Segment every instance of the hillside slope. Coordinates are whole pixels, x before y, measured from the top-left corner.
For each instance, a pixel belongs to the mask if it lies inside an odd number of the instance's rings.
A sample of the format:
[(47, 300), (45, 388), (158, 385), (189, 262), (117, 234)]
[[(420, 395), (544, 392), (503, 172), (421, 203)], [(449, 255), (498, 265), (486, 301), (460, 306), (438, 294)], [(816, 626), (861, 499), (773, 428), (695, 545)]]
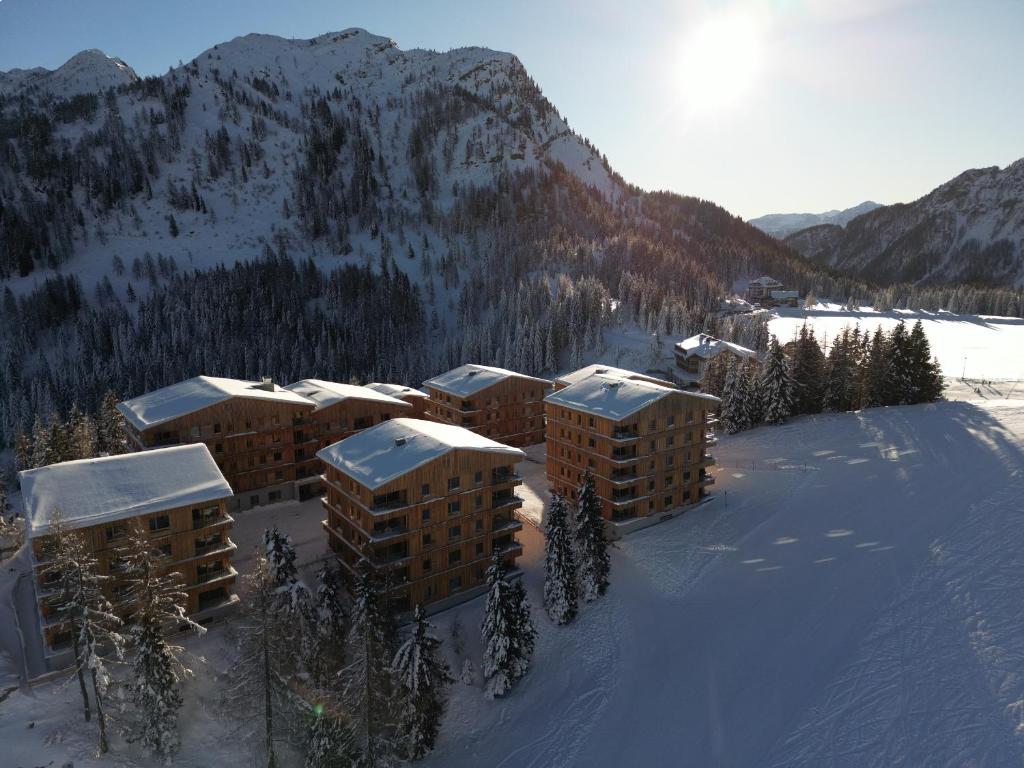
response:
[(769, 214), (747, 220), (748, 223), (777, 238), (782, 239), (793, 233), (810, 227), (828, 224), (844, 227), (850, 220), (877, 208), (881, 205), (869, 200), (858, 205), (842, 210), (833, 210), (821, 213)]
[(903, 282), (945, 283), (964, 282), (1007, 287), (1024, 285), (1024, 159), (1001, 169), (995, 167), (966, 171), (913, 203), (883, 206), (849, 222), (845, 227), (824, 224), (790, 234), (784, 241), (815, 262), (862, 275), (866, 279), (882, 283)]

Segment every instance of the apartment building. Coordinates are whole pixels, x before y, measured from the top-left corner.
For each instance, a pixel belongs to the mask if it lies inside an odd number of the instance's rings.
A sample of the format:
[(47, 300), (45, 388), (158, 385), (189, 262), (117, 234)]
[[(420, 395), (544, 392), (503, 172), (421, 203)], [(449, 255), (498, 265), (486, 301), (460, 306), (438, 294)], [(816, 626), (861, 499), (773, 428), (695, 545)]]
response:
[(205, 444), (234, 491), (231, 503), (234, 511), (298, 497), (297, 468), (307, 468), (319, 445), (313, 412), (317, 404), (301, 395), (278, 386), (268, 379), (257, 382), (204, 376), (198, 376), (120, 403), (118, 407), (125, 420), (130, 443), (137, 451), (196, 442)]
[(676, 376), (684, 386), (701, 387), (710, 362), (720, 355), (732, 356), (738, 359), (758, 359), (755, 351), (738, 344), (718, 339), (708, 334), (701, 333), (674, 344), (674, 351), (677, 369)]
[(554, 390), (558, 391), (596, 374), (646, 381), (666, 387), (671, 388), (675, 386), (674, 382), (667, 379), (656, 377), (602, 364), (592, 364), (558, 377), (554, 381)]
[(424, 386), (431, 397), (426, 414), (435, 421), (462, 427), (497, 441), (514, 446), (524, 446), (544, 442), (543, 400), (545, 392), (552, 386), (550, 381), (491, 366), (466, 364), (424, 382)]
[(301, 396), (314, 403), (310, 424), (303, 425), (303, 433), (296, 436), (296, 440), (309, 434), (315, 435), (316, 443), (314, 448), (302, 447), (296, 451), (295, 468), (298, 497), (301, 501), (323, 492), (321, 481), (322, 465), (316, 454), (317, 450), (394, 417), (412, 415), (413, 407), (405, 401), (366, 387), (315, 379), (305, 379), (286, 386), (285, 389)]
[(573, 499), (587, 469), (593, 474), (610, 538), (675, 515), (704, 498), (714, 480), (707, 470), (715, 461), (709, 450), (715, 441), (712, 429), (719, 398), (657, 384), (647, 379), (595, 372), (551, 394), (545, 400), (548, 480), (552, 488)]
[(522, 451), (457, 426), (419, 419), (395, 418), (318, 451), (325, 468), (324, 526), (329, 544), (346, 570), (354, 575), (361, 558), (387, 576), (390, 597), (396, 610), (408, 610), (419, 604), (439, 609), (486, 591), (486, 570), (495, 551), (512, 567), (523, 550), (515, 535), (523, 526), (513, 514), (523, 503), (514, 491), (521, 482), (514, 465), (525, 457)]
[(375, 382), (363, 385), (367, 388), (404, 401), (411, 406), (412, 410), (404, 415), (411, 418), (425, 418), (430, 399), (427, 393), (415, 388), (398, 384)]
[(127, 616), (133, 607), (127, 598), (120, 550), (133, 527), (140, 524), (156, 548), (169, 557), (168, 569), (182, 573), (189, 615), (200, 621), (228, 610), (238, 602), (232, 590), (238, 576), (230, 561), (236, 548), (229, 536), (233, 521), (227, 509), (233, 491), (204, 444), (194, 444), (101, 458), (66, 462), (21, 472), (20, 476), (32, 555), (41, 634), (48, 663), (58, 668), (70, 651), (71, 633), (55, 603), (57, 576), (45, 573), (49, 539), (57, 514), (68, 528), (78, 530), (99, 562), (99, 572), (110, 577), (103, 589), (119, 615)]

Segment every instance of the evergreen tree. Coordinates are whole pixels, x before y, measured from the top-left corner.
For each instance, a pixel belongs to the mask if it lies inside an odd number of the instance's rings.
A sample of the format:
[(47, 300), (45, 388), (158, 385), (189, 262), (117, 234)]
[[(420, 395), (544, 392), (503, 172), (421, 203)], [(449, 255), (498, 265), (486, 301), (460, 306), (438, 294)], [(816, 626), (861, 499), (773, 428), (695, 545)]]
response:
[(104, 395), (95, 426), (96, 432), (96, 447), (99, 455), (119, 455), (128, 452), (127, 436), (122, 415), (117, 409), (118, 399), (115, 393), (109, 390)]
[(886, 405), (887, 389), (886, 377), (889, 369), (889, 349), (887, 340), (883, 331), (879, 325), (868, 343), (866, 337), (867, 351), (862, 355), (860, 397), (861, 408), (877, 407)]
[(353, 763), (351, 756), (346, 753), (346, 730), (340, 717), (336, 716), (330, 708), (320, 703), (313, 708), (307, 736), (304, 764), (305, 768), (349, 768)]
[(315, 621), (312, 628), (312, 637), (310, 643), (310, 655), (307, 661), (307, 667), (317, 685), (325, 685), (341, 666), (344, 658), (344, 642), (346, 634), (347, 617), (342, 600), (340, 577), (337, 570), (325, 562), (317, 573), (318, 583), (315, 598)]
[(584, 472), (583, 480), (578, 492), (574, 531), (575, 553), (579, 583), (579, 595), (587, 602), (591, 602), (606, 592), (609, 583), (610, 561), (605, 534), (605, 523), (601, 510), (601, 502), (596, 492), (595, 481), (589, 469)]
[(794, 413), (812, 414), (821, 412), (823, 407), (826, 381), (825, 372), (825, 356), (817, 342), (813, 329), (805, 323), (801, 328), (795, 343), (791, 363), (791, 371), (794, 387)]
[(553, 493), (546, 523), (544, 601), (546, 611), (553, 622), (560, 625), (570, 623), (577, 613), (577, 580), (573, 544), (573, 539), (568, 517), (568, 506), (564, 497), (558, 493)]
[(529, 606), (521, 583), (510, 584), (507, 578), (507, 567), (500, 558), (495, 557), (487, 573), (489, 589), (481, 631), (484, 645), (483, 669), (486, 695), (491, 698), (504, 696), (527, 672), (535, 640), (535, 630), (529, 615)]
[(887, 340), (887, 368), (884, 380), (882, 402), (886, 405), (902, 405), (914, 402), (915, 393), (913, 373), (910, 368), (912, 352), (909, 339), (904, 322), (901, 320), (891, 332)]
[(154, 549), (148, 536), (141, 526), (134, 526), (127, 544), (119, 554), (125, 566), (125, 580), (129, 588), (128, 597), (133, 602), (132, 623), (130, 630), (131, 643), (135, 651), (131, 674), (125, 685), (130, 700), (134, 708), (134, 716), (126, 727), (128, 741), (140, 742), (148, 751), (168, 761), (176, 751), (180, 742), (177, 726), (178, 713), (182, 705), (180, 683), (192, 673), (181, 661), (182, 647), (168, 642), (167, 635), (184, 627), (201, 634), (206, 630), (185, 615), (188, 596), (183, 589), (184, 579), (180, 573), (168, 571), (170, 557)]
[(723, 427), (727, 433), (734, 434), (747, 427), (746, 421), (747, 411), (746, 404), (742, 400), (745, 389), (745, 378), (735, 358), (730, 357), (721, 394), (721, 403), (719, 409), (719, 417)]
[(356, 580), (348, 640), (348, 660), (342, 672), (342, 705), (349, 716), (346, 726), (346, 752), (352, 755), (352, 766), (382, 768), (396, 764), (402, 754), (396, 729), (398, 717), (396, 710), (395, 689), (390, 663), (394, 656), (394, 633), (390, 615), (382, 605), (379, 581), (368, 563), (363, 560)]
[(909, 402), (916, 403), (933, 401), (940, 398), (944, 387), (944, 383), (938, 361), (932, 358), (929, 342), (923, 328), (922, 322), (918, 320), (914, 325), (911, 331), (908, 343), (908, 362), (911, 378), (911, 398)]
[(759, 386), (764, 422), (771, 424), (783, 423), (793, 412), (793, 385), (785, 355), (776, 337), (772, 336), (767, 356), (763, 365), (759, 381)]
[(433, 749), (440, 726), (446, 703), (446, 689), (454, 680), (440, 652), (441, 641), (432, 634), (433, 626), (426, 621), (421, 607), (417, 606), (414, 615), (411, 636), (399, 648), (392, 663), (392, 672), (398, 688), (401, 705), (399, 715), (399, 732), (405, 736), (405, 758), (412, 760), (420, 759)]

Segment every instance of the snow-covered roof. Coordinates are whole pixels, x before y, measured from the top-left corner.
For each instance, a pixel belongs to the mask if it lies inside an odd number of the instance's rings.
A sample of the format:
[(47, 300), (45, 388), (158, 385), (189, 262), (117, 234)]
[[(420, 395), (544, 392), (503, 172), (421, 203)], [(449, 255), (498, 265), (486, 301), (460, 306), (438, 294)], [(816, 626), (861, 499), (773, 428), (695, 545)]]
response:
[(377, 402), (392, 405), (397, 408), (406, 409), (411, 407), (408, 403), (369, 387), (334, 382), (316, 379), (304, 379), (288, 385), (284, 388), (314, 402), (317, 406), (314, 410), (318, 411), (336, 404), (347, 399), (353, 399)]
[(592, 375), (599, 374), (614, 376), (631, 379), (647, 381), (664, 386), (673, 387), (672, 382), (662, 379), (608, 365), (598, 363), (587, 366), (561, 376), (557, 377), (556, 381), (567, 386), (574, 384)]
[(412, 397), (417, 397), (428, 398), (429, 394), (418, 389), (403, 385), (389, 383), (373, 382), (365, 385), (365, 387), (390, 396), (395, 398)]
[(58, 509), (68, 527), (80, 528), (230, 497), (232, 490), (204, 444), (198, 443), (121, 455), (65, 462), (19, 473), (30, 537), (47, 534)]
[(763, 276), (750, 281), (750, 284), (755, 285), (759, 285), (768, 287), (782, 285), (780, 282), (768, 276)]
[(694, 397), (719, 403), (719, 398), (707, 394), (690, 392), (662, 386), (649, 381), (602, 374), (595, 374), (544, 398), (546, 402), (571, 408), (617, 421), (628, 417), (649, 405), (666, 397)]
[(379, 424), (320, 450), (316, 456), (371, 490), (378, 488), (423, 465), (456, 449), (504, 454), (518, 461), (526, 457), (519, 449), (502, 444), (458, 426), (411, 418), (396, 418)]
[(756, 352), (738, 344), (718, 339), (708, 334), (701, 333), (683, 340), (675, 345), (676, 349), (683, 353), (686, 358), (697, 356), (706, 359), (713, 358), (723, 351), (728, 350), (742, 357), (756, 357)]
[(432, 387), (456, 396), (469, 396), (510, 377), (515, 377), (536, 382), (546, 388), (552, 385), (550, 381), (501, 368), (476, 364), (465, 364), (424, 382), (424, 386)]
[(799, 291), (795, 290), (772, 290), (769, 292), (772, 299), (780, 299), (799, 298)]
[(232, 398), (246, 398), (276, 401), (306, 406), (313, 405), (308, 399), (274, 384), (205, 376), (199, 376), (145, 394), (118, 404), (118, 409), (138, 430), (146, 429), (195, 412)]

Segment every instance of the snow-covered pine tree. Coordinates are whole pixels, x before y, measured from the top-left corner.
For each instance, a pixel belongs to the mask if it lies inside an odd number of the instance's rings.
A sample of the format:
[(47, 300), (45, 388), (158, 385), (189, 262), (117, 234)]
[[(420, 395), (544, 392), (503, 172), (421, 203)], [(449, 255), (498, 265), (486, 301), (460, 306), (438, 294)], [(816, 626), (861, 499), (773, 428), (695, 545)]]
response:
[(122, 415), (117, 408), (119, 399), (114, 392), (108, 390), (104, 396), (95, 426), (96, 432), (96, 445), (99, 455), (119, 455), (128, 452), (127, 436)]
[(466, 658), (463, 662), (460, 674), (460, 682), (467, 686), (471, 686), (475, 684), (476, 680), (475, 666), (470, 658)]
[(341, 578), (336, 568), (325, 562), (317, 573), (317, 587), (315, 597), (315, 620), (311, 628), (310, 655), (305, 663), (315, 683), (322, 686), (326, 685), (341, 667), (344, 657), (347, 617), (342, 597), (342, 589)]
[(763, 412), (760, 394), (760, 365), (754, 360), (737, 361), (740, 380), (738, 385), (739, 391), (737, 398), (742, 408), (740, 419), (744, 429), (749, 429), (755, 427), (763, 421)]
[(570, 622), (576, 615), (578, 608), (576, 570), (572, 533), (568, 513), (568, 505), (564, 497), (558, 493), (553, 493), (546, 521), (544, 603), (548, 615), (555, 624), (561, 625)]
[(888, 350), (887, 371), (884, 378), (883, 405), (900, 405), (909, 404), (915, 401), (915, 385), (913, 372), (911, 368), (913, 353), (905, 324), (901, 319), (888, 336)]
[(182, 647), (168, 642), (168, 633), (186, 627), (201, 635), (207, 630), (185, 615), (188, 596), (183, 589), (184, 579), (180, 573), (167, 570), (170, 557), (155, 549), (145, 530), (137, 524), (132, 528), (127, 544), (117, 553), (124, 564), (124, 579), (129, 588), (128, 597), (134, 603), (129, 634), (134, 654), (131, 667), (132, 671), (125, 684), (133, 711), (126, 725), (126, 737), (129, 742), (139, 742), (151, 753), (169, 761), (181, 742), (177, 726), (178, 713), (182, 705), (180, 682), (193, 674), (181, 661)]
[(793, 412), (793, 384), (786, 358), (777, 338), (773, 335), (770, 342), (768, 353), (761, 371), (759, 385), (764, 422), (771, 424), (783, 423)]
[(278, 587), (287, 586), (297, 581), (296, 553), (289, 536), (280, 532), (276, 525), (271, 528), (265, 529), (263, 540), (271, 581)]
[(889, 344), (880, 325), (868, 341), (866, 333), (863, 341), (867, 347), (866, 351), (862, 356), (860, 375), (860, 403), (862, 408), (878, 407), (886, 404), (885, 400), (887, 387), (886, 382), (889, 360)]
[(298, 651), (294, 656), (296, 670), (313, 658), (314, 650), (317, 643), (316, 630), (317, 619), (315, 607), (307, 586), (299, 579), (296, 563), (297, 555), (289, 535), (283, 533), (275, 526), (264, 531), (264, 545), (271, 583), (275, 586), (276, 599), (279, 604), (274, 611), (287, 616), (286, 628), (293, 648)]
[(938, 361), (932, 357), (928, 340), (920, 320), (918, 320), (912, 328), (909, 339), (909, 348), (910, 368), (913, 388), (911, 402), (931, 402), (941, 397), (944, 385)]
[(401, 747), (396, 729), (397, 713), (394, 682), (390, 665), (394, 655), (394, 632), (391, 617), (382, 603), (379, 580), (369, 563), (362, 561), (356, 578), (348, 638), (347, 661), (341, 673), (342, 688), (341, 697), (343, 709), (350, 714), (346, 724), (346, 751), (352, 755), (352, 765), (362, 768), (387, 768), (400, 761)]
[(72, 640), (76, 673), (83, 702), (83, 713), (86, 723), (91, 720), (91, 706), (85, 680), (86, 668), (80, 640), (83, 618), (87, 606), (97, 602), (102, 594), (100, 577), (96, 576), (99, 562), (89, 549), (81, 532), (70, 528), (65, 522), (59, 509), (51, 512), (51, 520), (47, 536), (44, 540), (42, 559), (46, 564), (40, 573), (44, 580), (52, 580), (56, 584), (55, 593), (48, 601), (51, 609), (64, 615)]
[(342, 721), (334, 712), (332, 707), (319, 703), (313, 707), (306, 744), (304, 764), (305, 768), (349, 768), (353, 763), (351, 756), (346, 753), (346, 731)]
[(485, 682), (485, 693), (488, 698), (500, 697), (506, 694), (518, 680), (527, 673), (535, 639), (535, 630), (529, 615), (529, 606), (521, 583), (512, 584), (507, 579), (507, 567), (502, 559), (495, 557), (487, 573), (489, 589), (481, 631), (484, 646), (483, 671)]
[(596, 491), (595, 479), (588, 468), (584, 474), (578, 493), (574, 521), (575, 558), (578, 577), (578, 594), (587, 602), (591, 602), (606, 592), (609, 583), (610, 561), (605, 534), (605, 523), (601, 509), (601, 503)]
[(433, 749), (447, 701), (447, 688), (454, 680), (440, 650), (441, 642), (432, 632), (433, 626), (427, 622), (421, 607), (416, 605), (410, 637), (399, 647), (392, 663), (392, 672), (399, 694), (399, 731), (405, 738), (404, 758), (411, 760), (421, 759)]
[(794, 385), (794, 413), (812, 414), (821, 412), (824, 400), (825, 372), (825, 357), (815, 337), (813, 329), (805, 323), (801, 328), (795, 343), (791, 363), (791, 373)]
[(280, 723), (297, 704), (288, 682), (294, 661), (295, 652), (292, 642), (291, 618), (282, 610), (279, 589), (273, 580), (269, 563), (264, 552), (257, 547), (252, 571), (245, 575), (241, 606), (242, 619), (238, 626), (239, 648), (238, 658), (230, 673), (230, 681), (225, 693), (229, 705), (243, 714), (262, 715), (264, 746), (267, 768), (277, 768), (275, 744)]
[(741, 369), (734, 356), (730, 355), (726, 371), (724, 384), (722, 390), (719, 417), (726, 432), (733, 435), (745, 428), (746, 416), (746, 406), (742, 399), (745, 388), (745, 378)]

